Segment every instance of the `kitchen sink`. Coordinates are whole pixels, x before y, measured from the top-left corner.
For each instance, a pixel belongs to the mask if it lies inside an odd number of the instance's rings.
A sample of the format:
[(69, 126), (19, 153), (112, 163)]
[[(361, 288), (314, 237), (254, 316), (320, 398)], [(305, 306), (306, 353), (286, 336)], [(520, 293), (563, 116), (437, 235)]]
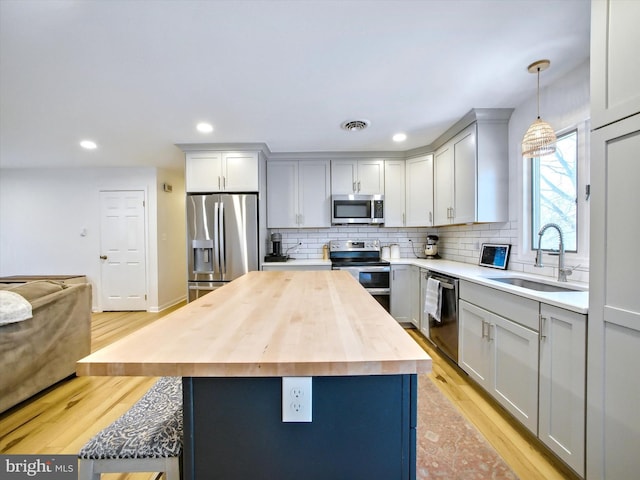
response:
[(570, 286), (561, 286), (556, 284), (546, 283), (526, 278), (516, 277), (487, 277), (487, 279), (532, 290), (547, 292), (569, 292), (584, 291), (579, 288)]

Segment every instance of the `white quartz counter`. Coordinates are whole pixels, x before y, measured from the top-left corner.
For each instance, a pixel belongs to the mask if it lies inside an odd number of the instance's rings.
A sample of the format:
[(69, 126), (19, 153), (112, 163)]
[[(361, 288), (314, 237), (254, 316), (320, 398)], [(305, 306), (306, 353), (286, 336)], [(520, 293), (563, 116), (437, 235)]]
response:
[(285, 262), (263, 262), (261, 266), (261, 270), (303, 270), (308, 269), (308, 270), (331, 269), (331, 260), (315, 259), (290, 259)]
[[(392, 265), (415, 265), (433, 271), (453, 276), (460, 279), (469, 281), (541, 302), (583, 314), (587, 314), (589, 301), (587, 284), (576, 282), (559, 283), (548, 277), (509, 270), (504, 271), (465, 263), (438, 259), (430, 259), (403, 258), (389, 260)], [(502, 277), (515, 276), (579, 289), (582, 291), (560, 292), (543, 292), (507, 284), (489, 279), (489, 277)]]

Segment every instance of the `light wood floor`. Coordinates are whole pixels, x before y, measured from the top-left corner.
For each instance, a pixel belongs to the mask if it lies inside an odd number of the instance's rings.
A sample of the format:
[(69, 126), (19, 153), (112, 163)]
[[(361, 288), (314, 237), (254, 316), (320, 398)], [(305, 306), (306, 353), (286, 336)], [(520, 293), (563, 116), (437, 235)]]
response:
[[(30, 399), (0, 415), (0, 454), (76, 454), (86, 441), (125, 412), (154, 382), (156, 378), (138, 377), (75, 377), (63, 381)], [(573, 479), (578, 478), (532, 440), (531, 435), (504, 413), (500, 407), (469, 380), (460, 369), (444, 360), (416, 330), (406, 330), (433, 357), (433, 371), (431, 375), (440, 389), (466, 418), (476, 426), (521, 479)], [(157, 314), (144, 312), (107, 312), (94, 314), (92, 321), (92, 352), (141, 327), (154, 321), (171, 310)], [(103, 480), (155, 480), (157, 474), (133, 474), (103, 474)]]

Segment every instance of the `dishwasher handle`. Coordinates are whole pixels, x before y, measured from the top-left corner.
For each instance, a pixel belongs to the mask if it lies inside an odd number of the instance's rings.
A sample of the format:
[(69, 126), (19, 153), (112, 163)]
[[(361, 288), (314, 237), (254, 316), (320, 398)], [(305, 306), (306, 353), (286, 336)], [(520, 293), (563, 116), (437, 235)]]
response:
[(439, 275), (428, 274), (426, 278), (432, 278), (439, 281), (440, 282), (440, 286), (445, 289), (454, 290), (458, 281), (458, 279), (456, 279), (448, 277), (439, 276)]

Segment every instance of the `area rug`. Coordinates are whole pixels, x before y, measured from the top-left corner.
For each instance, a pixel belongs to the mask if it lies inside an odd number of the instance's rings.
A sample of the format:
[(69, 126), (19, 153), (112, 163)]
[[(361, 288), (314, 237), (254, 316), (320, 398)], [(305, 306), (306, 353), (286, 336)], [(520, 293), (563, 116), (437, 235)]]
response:
[(427, 375), (419, 375), (418, 380), (418, 410), (416, 479), (441, 479), (454, 480), (517, 479), (516, 476), (476, 428), (467, 421), (437, 387)]

